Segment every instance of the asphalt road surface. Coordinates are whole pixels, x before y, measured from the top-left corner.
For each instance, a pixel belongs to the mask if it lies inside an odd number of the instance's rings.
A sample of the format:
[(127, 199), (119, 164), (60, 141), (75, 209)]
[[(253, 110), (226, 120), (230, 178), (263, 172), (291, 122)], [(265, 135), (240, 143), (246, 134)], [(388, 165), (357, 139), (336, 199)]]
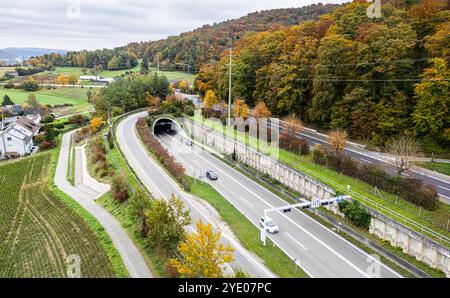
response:
[[(169, 198), (173, 194), (183, 200), (190, 213), (194, 223), (196, 219), (200, 219), (205, 223), (211, 223), (216, 230), (221, 224), (208, 211), (198, 200), (181, 190), (173, 180), (161, 167), (157, 162), (150, 158), (144, 145), (139, 141), (135, 131), (135, 127), (137, 120), (141, 117), (146, 116), (146, 112), (134, 114), (123, 120), (117, 127), (117, 138), (119, 145), (131, 166), (144, 184), (153, 194), (157, 198)], [(234, 267), (240, 267), (246, 272), (255, 277), (260, 277), (264, 278), (276, 276), (265, 267), (257, 257), (250, 253), (237, 242), (231, 234), (221, 228), (222, 234), (222, 243), (227, 244), (231, 244), (235, 249), (234, 257), (235, 261), (224, 270), (228, 273), (232, 273)], [(188, 228), (188, 232), (194, 232), (194, 224)]]
[[(400, 275), (364, 252), (332, 231), (295, 208), (291, 213), (284, 214), (280, 212), (268, 214), (280, 226), (280, 233), (270, 236), (291, 259), (298, 259), (302, 268), (312, 277), (331, 278), (359, 278), (376, 277), (391, 278), (400, 277)], [(210, 181), (211, 185), (229, 201), (254, 224), (258, 225), (260, 219), (264, 214), (264, 209), (285, 206), (287, 203), (274, 194), (197, 146), (189, 146), (183, 141), (181, 136), (164, 134), (158, 136), (162, 142), (185, 167), (188, 174), (198, 176), (208, 170), (213, 170), (220, 178), (216, 181)]]

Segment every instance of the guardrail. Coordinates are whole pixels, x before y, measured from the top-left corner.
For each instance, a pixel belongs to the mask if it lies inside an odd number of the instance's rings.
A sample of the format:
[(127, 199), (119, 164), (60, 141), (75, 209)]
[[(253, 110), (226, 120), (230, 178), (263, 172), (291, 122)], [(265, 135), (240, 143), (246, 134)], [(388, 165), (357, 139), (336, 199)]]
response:
[[(293, 164), (299, 167), (304, 174), (310, 175), (313, 177), (317, 177), (329, 185), (337, 189), (338, 190), (346, 192), (357, 198), (361, 200), (363, 204), (370, 208), (374, 207), (399, 222), (403, 223), (408, 226), (439, 241), (440, 244), (445, 243), (446, 245), (450, 245), (450, 238), (438, 232), (393, 210), (387, 207), (376, 202), (369, 198), (362, 195), (351, 190), (347, 190), (347, 188), (332, 180), (309, 169), (298, 163), (293, 161), (288, 161)], [(198, 125), (205, 127), (209, 130), (214, 131), (213, 129), (198, 123), (187, 118), (187, 120)], [(243, 145), (248, 147), (249, 146), (234, 138), (232, 138), (232, 141), (237, 142)], [(249, 147), (250, 149), (255, 150), (261, 154), (265, 154), (259, 150)], [(292, 168), (285, 162), (279, 162), (286, 166)], [(436, 224), (430, 223), (434, 225)]]

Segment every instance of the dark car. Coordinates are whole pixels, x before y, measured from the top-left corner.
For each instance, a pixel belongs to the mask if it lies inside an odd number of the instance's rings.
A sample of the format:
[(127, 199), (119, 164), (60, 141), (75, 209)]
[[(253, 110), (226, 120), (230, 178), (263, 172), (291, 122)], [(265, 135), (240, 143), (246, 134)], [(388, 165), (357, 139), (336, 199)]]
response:
[(218, 180), (218, 178), (215, 172), (211, 171), (207, 171), (206, 173), (206, 177), (211, 180), (213, 181)]

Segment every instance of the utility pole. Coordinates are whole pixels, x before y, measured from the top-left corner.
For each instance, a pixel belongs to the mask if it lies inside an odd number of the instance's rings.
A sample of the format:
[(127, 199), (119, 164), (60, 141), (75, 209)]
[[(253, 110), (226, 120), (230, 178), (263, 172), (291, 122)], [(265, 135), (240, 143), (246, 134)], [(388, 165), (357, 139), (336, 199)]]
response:
[(231, 115), (232, 97), (232, 56), (233, 58), (232, 52), (232, 48), (230, 48), (229, 51), (229, 90), (228, 109), (228, 126), (232, 125), (231, 124)]

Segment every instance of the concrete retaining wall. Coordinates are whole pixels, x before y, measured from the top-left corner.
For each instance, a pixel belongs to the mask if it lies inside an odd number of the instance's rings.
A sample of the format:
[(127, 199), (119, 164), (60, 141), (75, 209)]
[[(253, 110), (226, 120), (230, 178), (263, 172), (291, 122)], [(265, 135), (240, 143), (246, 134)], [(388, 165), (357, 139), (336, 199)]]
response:
[(238, 161), (251, 167), (261, 172), (278, 181), (286, 186), (308, 198), (316, 198), (327, 199), (336, 196), (335, 190), (305, 174), (280, 163), (274, 158), (264, 155), (253, 149), (224, 135), (199, 124), (186, 120), (185, 123), (192, 136), (199, 141), (223, 154), (230, 155), (235, 152)]
[[(424, 262), (432, 268), (438, 269), (444, 272), (448, 278), (450, 275), (450, 250), (427, 237), (395, 221), (372, 209), (368, 208), (368, 210), (372, 216), (369, 233), (374, 235), (383, 240), (389, 242), (392, 246), (401, 248), (404, 253), (414, 257), (418, 260)], [(343, 214), (339, 212), (337, 205), (331, 205), (326, 208), (328, 209), (336, 214), (343, 216)]]
[[(315, 197), (316, 198), (326, 199), (337, 196), (334, 189), (298, 171), (280, 163), (274, 158), (264, 155), (253, 149), (224, 135), (199, 124), (186, 119), (185, 123), (188, 130), (195, 139), (223, 154), (230, 155), (235, 151), (237, 161), (247, 165), (268, 176), (278, 181), (284, 185), (309, 198)], [(429, 238), (412, 230), (372, 209), (368, 208), (372, 216), (369, 232), (383, 240), (390, 242), (392, 246), (402, 248), (403, 252), (429, 265), (430, 267), (439, 269), (445, 273), (447, 277), (450, 277), (450, 250), (438, 244)], [(344, 215), (340, 213), (336, 204), (326, 207), (331, 211), (343, 217)]]

